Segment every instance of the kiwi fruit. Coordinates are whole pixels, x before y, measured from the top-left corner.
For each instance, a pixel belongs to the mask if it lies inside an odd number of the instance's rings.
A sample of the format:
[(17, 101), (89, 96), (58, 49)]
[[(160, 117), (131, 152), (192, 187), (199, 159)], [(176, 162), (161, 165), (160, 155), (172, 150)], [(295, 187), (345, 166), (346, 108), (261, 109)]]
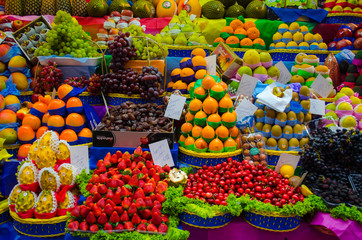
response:
[(304, 122), (310, 122), (312, 117), (310, 112), (308, 112), (308, 113), (304, 115)]
[(291, 138), (289, 141), (289, 147), (299, 147), (299, 143), (298, 139), (295, 138)]
[(277, 114), (276, 119), (280, 121), (281, 122), (285, 122), (287, 119), (287, 114), (285, 112), (281, 112)]
[(310, 108), (310, 100), (302, 100), (300, 103), (303, 108), (307, 110), (311, 109)]
[(305, 117), (303, 112), (299, 112), (297, 115), (297, 121), (302, 122), (304, 122), (304, 117)]
[(299, 142), (300, 146), (301, 149), (302, 147), (303, 149), (304, 145), (308, 144), (309, 140), (309, 138), (301, 138)]
[(278, 145), (279, 150), (283, 151), (287, 151), (288, 149), (288, 140), (284, 138), (281, 138), (280, 140), (279, 138)]
[(261, 109), (257, 109), (257, 110), (254, 115), (257, 117), (255, 118), (261, 118), (265, 117), (265, 112)]
[(304, 83), (304, 81), (305, 81), (303, 77), (298, 75), (294, 75), (291, 79), (290, 82), (293, 83)]
[(289, 125), (287, 125), (283, 127), (283, 133), (286, 134), (292, 134), (293, 132), (293, 128)]
[(287, 116), (287, 120), (292, 121), (296, 120), (296, 116), (295, 112), (291, 111), (289, 112), (288, 112)]
[(310, 95), (310, 89), (306, 86), (302, 86), (300, 89), (299, 94), (304, 96), (309, 97)]
[(299, 99), (299, 94), (297, 92), (293, 92), (292, 95), (292, 100), (297, 101), (295, 102), (299, 102), (300, 98)]
[(274, 138), (270, 138), (266, 141), (266, 145), (269, 147), (273, 147), (277, 146), (277, 142)]
[(302, 134), (303, 132), (302, 128), (300, 124), (296, 124), (293, 128), (293, 133), (296, 134)]
[(255, 126), (258, 131), (262, 131), (264, 123), (262, 122), (257, 122)]
[(269, 124), (264, 124), (263, 128), (262, 126), (262, 131), (267, 133), (271, 131), (271, 125)]
[(276, 116), (276, 112), (275, 111), (271, 109), (267, 109), (266, 112), (266, 117), (268, 117), (274, 119)]
[(271, 129), (271, 134), (276, 137), (280, 137), (282, 134), (282, 128), (278, 125), (274, 125)]

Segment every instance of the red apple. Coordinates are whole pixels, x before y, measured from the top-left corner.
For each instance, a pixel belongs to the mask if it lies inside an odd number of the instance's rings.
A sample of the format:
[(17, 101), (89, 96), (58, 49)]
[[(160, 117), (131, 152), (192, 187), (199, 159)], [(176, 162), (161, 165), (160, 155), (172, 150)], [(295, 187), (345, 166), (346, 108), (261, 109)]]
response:
[(31, 97), (32, 102), (34, 103), (39, 101), (39, 96), (43, 96), (40, 94), (33, 94)]
[(358, 29), (355, 33), (354, 36), (355, 38), (362, 37), (362, 29)]
[(332, 41), (334, 42), (330, 42), (328, 45), (329, 48), (335, 48), (337, 43), (336, 41)]
[(336, 35), (337, 38), (352, 37), (353, 37), (353, 33), (351, 29), (347, 28), (341, 28), (343, 29), (339, 29)]
[(341, 39), (343, 40), (338, 41), (336, 45), (336, 49), (338, 50), (352, 45), (351, 41), (346, 39)]
[(4, 56), (9, 52), (11, 48), (10, 46), (5, 44), (1, 44), (0, 47), (0, 57)]
[(358, 50), (362, 49), (362, 37), (360, 37), (356, 39), (355, 40), (353, 44), (353, 45), (355, 49), (360, 49)]
[(12, 22), (12, 27), (16, 30), (20, 29), (23, 25), (23, 22), (20, 20), (16, 20)]
[(112, 11), (110, 15), (110, 17), (121, 17), (121, 14), (117, 11)]

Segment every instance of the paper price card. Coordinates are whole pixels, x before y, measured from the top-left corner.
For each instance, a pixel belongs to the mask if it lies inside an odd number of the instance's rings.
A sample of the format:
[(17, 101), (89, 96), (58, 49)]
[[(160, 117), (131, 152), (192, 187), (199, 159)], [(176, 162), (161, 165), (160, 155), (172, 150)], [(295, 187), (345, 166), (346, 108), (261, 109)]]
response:
[(281, 61), (274, 65), (279, 69), (280, 74), (278, 79), (277, 82), (284, 84), (286, 84), (291, 80), (292, 76), (291, 74), (285, 65), (282, 61)]
[(310, 113), (312, 114), (324, 116), (325, 114), (325, 101), (320, 100), (311, 98), (310, 101)]
[(295, 170), (299, 161), (300, 157), (301, 156), (288, 154), (284, 153), (281, 153), (279, 160), (276, 166), (275, 171), (279, 173), (280, 169), (283, 165), (289, 165), (293, 166), (294, 170)]
[(330, 94), (333, 89), (333, 87), (329, 82), (329, 81), (319, 74), (315, 80), (313, 82), (311, 86), (311, 88), (317, 92), (322, 98), (326, 98)]
[(251, 97), (253, 94), (255, 88), (258, 81), (258, 79), (250, 76), (246, 74), (243, 74), (242, 78), (239, 85), (236, 95), (242, 95)]
[(206, 63), (207, 63), (206, 68), (210, 75), (216, 75), (216, 64), (217, 66), (216, 59), (216, 55), (211, 55), (207, 57), (205, 57)]
[(150, 150), (152, 157), (152, 158), (155, 164), (160, 166), (162, 167), (167, 164), (167, 165), (171, 167), (174, 166), (174, 162), (171, 153), (168, 143), (166, 139), (150, 144), (149, 145)]
[(70, 149), (70, 160), (72, 165), (81, 170), (86, 168), (86, 172), (89, 173), (89, 161), (88, 150), (88, 146), (71, 146)]
[(182, 112), (184, 108), (184, 105), (186, 101), (186, 97), (181, 96), (174, 94), (172, 95), (171, 96), (168, 105), (165, 112), (164, 116), (172, 119), (179, 120), (181, 116)]
[(241, 121), (246, 117), (252, 115), (256, 112), (257, 108), (257, 107), (248, 100), (244, 98), (239, 104), (235, 110), (235, 111), (237, 115), (237, 121)]

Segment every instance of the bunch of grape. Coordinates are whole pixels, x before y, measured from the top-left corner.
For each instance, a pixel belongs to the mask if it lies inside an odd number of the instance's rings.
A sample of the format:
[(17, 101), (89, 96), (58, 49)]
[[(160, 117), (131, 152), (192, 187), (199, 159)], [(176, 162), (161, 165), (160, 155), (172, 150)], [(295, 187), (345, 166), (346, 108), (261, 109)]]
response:
[(77, 58), (94, 57), (99, 57), (101, 54), (97, 52), (97, 48), (93, 44), (90, 37), (83, 30), (81, 26), (71, 15), (66, 12), (62, 11), (58, 11), (54, 19), (55, 26), (47, 34), (46, 43), (35, 50), (35, 56), (43, 56), (56, 55), (61, 57), (67, 54)]
[(155, 101), (159, 96), (163, 94), (164, 90), (160, 87), (162, 80), (162, 73), (158, 71), (158, 68), (151, 66), (146, 66), (148, 67), (143, 67), (142, 73), (139, 74), (137, 78), (138, 78), (138, 82), (140, 83), (140, 97), (143, 99)]
[(87, 80), (86, 76), (81, 76), (83, 77), (78, 78), (80, 77), (70, 77), (64, 80), (64, 83), (70, 85), (74, 87), (83, 88), (87, 86), (88, 86), (89, 80)]
[(134, 45), (130, 43), (127, 39), (130, 35), (129, 33), (120, 33), (120, 34), (114, 37), (114, 41), (113, 42), (109, 42), (108, 45), (109, 51), (112, 56), (111, 62), (109, 66), (110, 70), (114, 73), (118, 73), (119, 70), (124, 70), (124, 64), (128, 62), (131, 58), (132, 59), (136, 57), (136, 49)]
[(63, 77), (63, 74), (61, 70), (57, 68), (57, 66), (56, 62), (50, 61), (49, 60), (48, 65), (42, 67), (42, 71), (40, 72), (39, 76), (31, 82), (31, 88), (33, 89), (34, 93), (43, 94), (46, 92), (54, 91), (53, 90), (54, 87), (56, 89), (61, 85)]
[(101, 77), (103, 78), (102, 83), (102, 89), (103, 93), (107, 94), (108, 93), (121, 93), (126, 94), (130, 96), (133, 94), (138, 94), (140, 88), (139, 83), (137, 77), (137, 72), (130, 68), (128, 69), (122, 70), (118, 70), (117, 73), (109, 73)]
[[(348, 177), (349, 174), (360, 174), (360, 169), (362, 169), (362, 133), (358, 130), (351, 129), (349, 130), (345, 129), (334, 132), (327, 128), (323, 128), (312, 131), (312, 137), (301, 155), (301, 165), (304, 170), (308, 171), (308, 174), (305, 180), (306, 184), (312, 188), (317, 195), (321, 196), (326, 200), (332, 203), (340, 203), (345, 202), (359, 206), (362, 206), (362, 201), (352, 189)], [(343, 192), (341, 186), (343, 186)]]
[(89, 79), (88, 82), (89, 82), (87, 87), (87, 91), (94, 95), (100, 93), (101, 89), (102, 79), (100, 74), (98, 74), (94, 73)]

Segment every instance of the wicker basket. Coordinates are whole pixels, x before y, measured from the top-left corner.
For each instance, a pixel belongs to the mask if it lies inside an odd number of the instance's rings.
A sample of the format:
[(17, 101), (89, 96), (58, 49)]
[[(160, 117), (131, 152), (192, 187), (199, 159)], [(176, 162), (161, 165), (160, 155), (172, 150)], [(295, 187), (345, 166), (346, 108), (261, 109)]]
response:
[(184, 223), (193, 227), (200, 228), (206, 228), (210, 229), (215, 228), (219, 228), (224, 226), (231, 222), (234, 218), (234, 216), (229, 213), (219, 214), (211, 218), (203, 218), (195, 214), (186, 211), (179, 215), (180, 220)]
[(296, 229), (300, 226), (301, 221), (301, 217), (296, 215), (288, 216), (284, 216), (277, 213), (257, 212), (252, 211), (254, 212), (246, 212), (244, 215), (244, 219), (251, 225), (257, 228), (264, 230), (276, 232), (285, 232), (292, 231)]

